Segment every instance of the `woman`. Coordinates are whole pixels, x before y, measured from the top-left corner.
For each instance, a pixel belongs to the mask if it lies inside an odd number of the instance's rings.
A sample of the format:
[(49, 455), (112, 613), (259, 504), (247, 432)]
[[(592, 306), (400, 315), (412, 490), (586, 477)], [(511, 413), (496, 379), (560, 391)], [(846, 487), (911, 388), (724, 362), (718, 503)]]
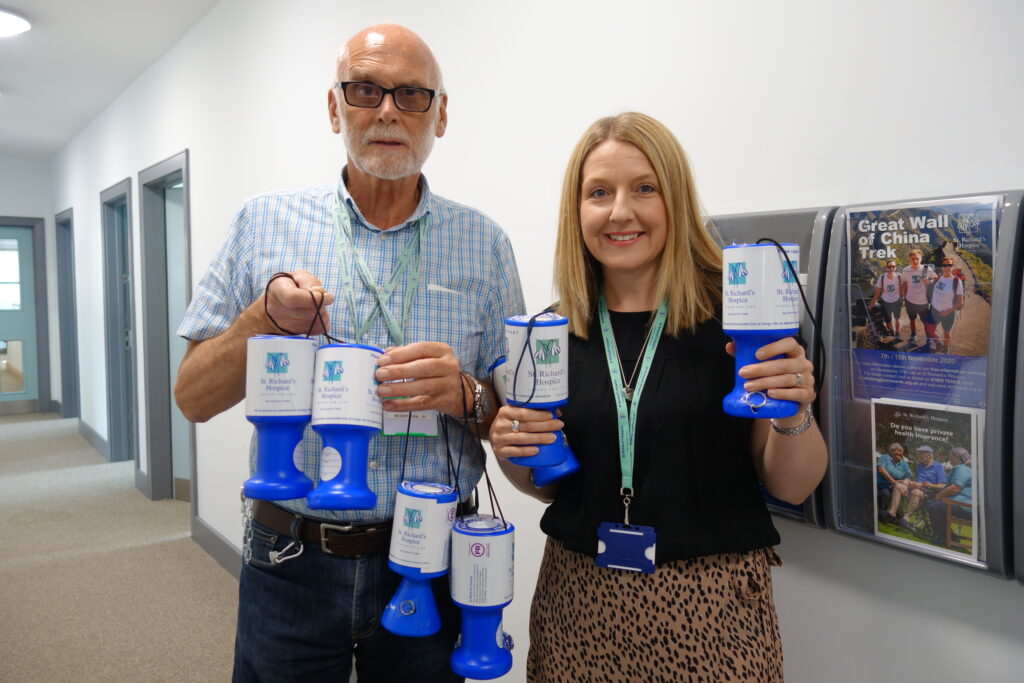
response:
[(890, 507), (893, 496), (894, 485), (902, 481), (909, 482), (913, 474), (905, 457), (905, 449), (901, 443), (893, 443), (889, 445), (887, 453), (878, 456), (876, 468), (876, 486), (878, 497), (879, 519), (894, 524), (896, 519), (888, 517), (885, 509)]
[[(768, 567), (779, 562), (772, 548), (779, 540), (758, 487), (759, 479), (775, 497), (801, 504), (820, 481), (826, 464), (825, 445), (808, 409), (815, 397), (813, 369), (796, 340), (788, 338), (759, 349), (758, 358), (782, 357), (742, 368), (747, 389), (801, 404), (796, 416), (776, 421), (736, 419), (723, 414), (721, 400), (734, 384), (732, 346), (720, 328), (721, 249), (704, 226), (688, 164), (680, 144), (662, 124), (643, 114), (627, 113), (594, 122), (577, 145), (564, 177), (554, 273), (561, 314), (569, 318), (570, 401), (557, 421), (547, 412), (504, 406), (492, 426), (491, 443), (505, 473), (518, 488), (550, 504), (540, 524), (548, 538), (532, 609), (528, 674), (532, 681), (599, 680), (722, 680), (782, 680), (782, 658)], [(650, 574), (596, 566), (598, 528), (612, 524), (654, 529), (656, 573)], [(529, 469), (506, 462), (509, 457), (533, 455), (562, 428), (582, 465), (578, 474), (539, 490), (532, 486)], [(635, 437), (618, 425), (636, 407)]]
[(900, 318), (902, 306), (902, 286), (901, 275), (896, 271), (897, 265), (896, 260), (887, 260), (885, 273), (881, 274), (876, 281), (874, 293), (869, 307), (877, 306), (881, 297), (882, 315), (887, 334), (899, 337), (900, 333)]
[[(971, 465), (972, 455), (967, 449), (958, 446), (952, 448), (949, 453), (949, 463), (953, 466), (948, 478), (948, 485), (937, 493), (935, 500), (929, 503), (928, 512), (933, 544), (946, 546), (947, 510), (954, 516), (962, 520), (972, 520), (973, 490), (973, 474)], [(951, 533), (952, 540), (961, 540), (956, 535)]]

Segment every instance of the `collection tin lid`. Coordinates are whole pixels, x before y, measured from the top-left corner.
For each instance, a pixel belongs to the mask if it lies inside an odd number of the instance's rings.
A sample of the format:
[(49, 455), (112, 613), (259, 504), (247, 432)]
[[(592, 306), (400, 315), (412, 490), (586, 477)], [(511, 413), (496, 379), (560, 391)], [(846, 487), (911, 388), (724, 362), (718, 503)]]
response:
[(266, 334), (264, 335), (254, 335), (247, 338), (250, 340), (285, 340), (306, 341), (316, 343), (316, 339), (314, 338), (301, 335), (280, 335)]
[[(746, 243), (738, 244), (734, 243), (729, 245), (724, 246), (723, 249), (749, 248), (752, 247), (769, 247), (774, 248), (777, 246), (773, 243), (762, 243), (758, 244), (754, 243)], [(799, 244), (795, 243), (780, 243), (782, 247), (799, 247)]]
[[(533, 325), (536, 327), (567, 325), (569, 320), (565, 317), (552, 312), (548, 312), (537, 315)], [(525, 327), (529, 325), (532, 315), (518, 315), (505, 318), (505, 325)]]
[(503, 521), (501, 518), (490, 515), (474, 514), (458, 518), (453, 526), (453, 530), (468, 535), (499, 535), (514, 531), (514, 527), (511, 523)]
[(383, 350), (377, 347), (369, 345), (354, 343), (328, 343), (319, 347), (320, 349), (335, 348), (358, 348), (377, 352), (383, 354)]
[(434, 499), (440, 502), (450, 502), (455, 500), (457, 496), (456, 490), (451, 486), (433, 482), (411, 481), (402, 481), (398, 486), (398, 491), (409, 496)]

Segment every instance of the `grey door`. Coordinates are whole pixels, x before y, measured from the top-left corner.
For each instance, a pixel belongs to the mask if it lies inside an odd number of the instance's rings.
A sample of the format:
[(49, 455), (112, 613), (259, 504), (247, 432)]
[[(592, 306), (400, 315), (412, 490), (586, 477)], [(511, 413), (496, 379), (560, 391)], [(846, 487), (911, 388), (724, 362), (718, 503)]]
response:
[(75, 267), (73, 211), (69, 209), (55, 216), (57, 262), (59, 331), (60, 336), (61, 416), (67, 418), (80, 416), (80, 402)]
[(178, 366), (187, 349), (187, 342), (176, 335), (175, 330), (184, 316), (191, 295), (187, 150), (139, 173), (142, 267), (146, 275), (142, 283), (144, 319), (144, 360), (146, 371), (146, 388), (145, 403), (147, 435), (148, 474), (137, 474), (137, 486), (153, 499), (172, 497), (184, 500), (191, 500), (194, 430), (173, 401), (173, 388)]
[(130, 180), (126, 179), (101, 193), (104, 264), (104, 282), (107, 374), (108, 438), (111, 461), (135, 459), (137, 451), (137, 420), (133, 291), (131, 259), (131, 209)]

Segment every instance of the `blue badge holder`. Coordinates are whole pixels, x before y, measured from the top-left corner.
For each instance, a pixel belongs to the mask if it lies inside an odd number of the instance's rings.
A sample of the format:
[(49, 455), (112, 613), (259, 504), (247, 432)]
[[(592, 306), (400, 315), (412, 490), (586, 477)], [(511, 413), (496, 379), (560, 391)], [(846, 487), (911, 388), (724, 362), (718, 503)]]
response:
[(655, 573), (655, 561), (656, 533), (653, 527), (604, 522), (598, 525), (598, 550), (595, 560), (598, 566), (612, 569), (648, 573)]

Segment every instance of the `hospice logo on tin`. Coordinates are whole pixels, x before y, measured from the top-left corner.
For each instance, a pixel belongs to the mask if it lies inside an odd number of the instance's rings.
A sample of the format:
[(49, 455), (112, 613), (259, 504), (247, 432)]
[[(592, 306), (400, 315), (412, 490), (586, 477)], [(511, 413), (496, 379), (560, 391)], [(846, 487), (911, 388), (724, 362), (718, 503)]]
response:
[(746, 284), (748, 273), (745, 262), (735, 262), (729, 264), (727, 279), (729, 285), (741, 285)]
[(408, 528), (412, 528), (416, 529), (420, 528), (423, 520), (423, 514), (419, 509), (406, 508), (404, 512), (403, 525)]
[(343, 361), (339, 360), (334, 360), (330, 361), (325, 361), (322, 376), (324, 382), (337, 382), (341, 380), (344, 370), (343, 365)]
[(287, 374), (290, 363), (286, 352), (268, 352), (265, 367), (269, 374)]
[(535, 345), (535, 358), (539, 364), (554, 364), (558, 362), (561, 351), (559, 338), (536, 340)]
[(797, 279), (796, 274), (790, 264), (786, 263), (783, 267), (782, 278), (782, 282), (786, 284), (792, 284), (796, 283)]

